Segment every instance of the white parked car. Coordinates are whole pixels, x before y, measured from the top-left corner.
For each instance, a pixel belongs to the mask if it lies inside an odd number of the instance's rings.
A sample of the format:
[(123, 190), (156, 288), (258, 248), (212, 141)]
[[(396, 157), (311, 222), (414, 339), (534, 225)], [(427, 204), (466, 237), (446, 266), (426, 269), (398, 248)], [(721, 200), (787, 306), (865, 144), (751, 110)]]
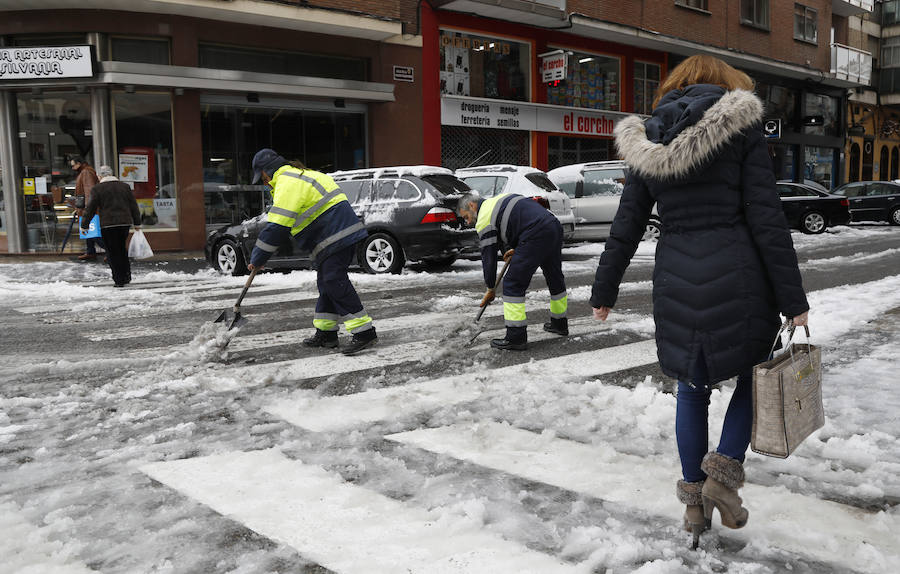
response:
[[(624, 161), (604, 161), (569, 165), (550, 170), (547, 175), (553, 183), (571, 199), (572, 205), (576, 220), (575, 240), (584, 241), (605, 240), (609, 235), (611, 225), (617, 211), (628, 172), (628, 167)], [(661, 226), (654, 206), (653, 215), (647, 225), (644, 240), (657, 240), (661, 232)]]
[(565, 241), (571, 241), (576, 233), (575, 224), (576, 219), (569, 197), (555, 186), (544, 172), (532, 167), (497, 164), (459, 169), (455, 172), (456, 177), (462, 180), (473, 189), (478, 191), (482, 197), (487, 198), (504, 193), (514, 193), (535, 199), (554, 214), (562, 225)]

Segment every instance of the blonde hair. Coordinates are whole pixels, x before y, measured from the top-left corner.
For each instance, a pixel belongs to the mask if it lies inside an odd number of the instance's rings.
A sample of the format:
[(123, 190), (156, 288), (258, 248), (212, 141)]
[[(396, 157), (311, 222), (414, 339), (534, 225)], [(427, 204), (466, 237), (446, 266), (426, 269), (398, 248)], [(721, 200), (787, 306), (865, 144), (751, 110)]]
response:
[(739, 89), (751, 91), (754, 89), (754, 82), (747, 74), (736, 69), (720, 59), (704, 54), (697, 54), (689, 57), (674, 68), (660, 85), (656, 96), (653, 102), (653, 109), (657, 106), (663, 95), (675, 89), (681, 89), (694, 84), (708, 84), (717, 85), (729, 91)]

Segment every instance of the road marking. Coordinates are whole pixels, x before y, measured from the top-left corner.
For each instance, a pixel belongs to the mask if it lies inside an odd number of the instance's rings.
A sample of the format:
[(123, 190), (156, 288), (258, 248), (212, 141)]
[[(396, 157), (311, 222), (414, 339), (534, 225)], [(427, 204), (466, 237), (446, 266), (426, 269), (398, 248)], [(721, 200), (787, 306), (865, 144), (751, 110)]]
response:
[(365, 488), (346, 483), (340, 476), (286, 457), (277, 449), (254, 452), (238, 452), (145, 465), (140, 469), (150, 476), (268, 538), (293, 547), (305, 557), (332, 571), (344, 574), (370, 574), (478, 572), (521, 574), (575, 573), (584, 570), (486, 531), (465, 519), (408, 505)]
[[(539, 371), (541, 376), (581, 380), (627, 369), (657, 363), (655, 340), (644, 340), (639, 342), (540, 360), (484, 371), (462, 374), (392, 387), (372, 389), (350, 395), (318, 397), (311, 391), (304, 391), (293, 397), (265, 406), (264, 410), (299, 427), (318, 432), (335, 431), (373, 422), (406, 418), (437, 408), (474, 400), (492, 387), (501, 387), (524, 376), (530, 376)], [(296, 369), (302, 370), (305, 365), (299, 364)]]
[[(547, 435), (540, 435), (498, 423), (486, 422), (417, 430), (389, 435), (387, 439), (583, 494), (641, 509), (651, 515), (679, 518), (684, 508), (674, 495), (677, 467), (670, 455), (653, 459), (620, 453), (606, 444), (588, 445)], [(785, 488), (747, 484), (740, 492), (751, 515), (747, 526), (739, 530), (727, 530), (715, 520), (715, 528), (726, 536), (760, 547), (776, 547), (855, 570), (877, 573), (900, 571), (900, 556), (897, 552), (897, 533), (900, 529), (900, 516), (884, 513), (869, 513), (855, 507), (793, 493)]]

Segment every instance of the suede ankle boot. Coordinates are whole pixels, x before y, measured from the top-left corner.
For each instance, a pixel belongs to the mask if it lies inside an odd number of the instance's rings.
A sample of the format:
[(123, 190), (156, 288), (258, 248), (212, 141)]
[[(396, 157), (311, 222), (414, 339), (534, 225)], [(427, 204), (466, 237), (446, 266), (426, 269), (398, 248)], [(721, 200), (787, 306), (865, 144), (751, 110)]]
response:
[(701, 470), (708, 475), (702, 489), (702, 500), (704, 515), (709, 524), (711, 520), (714, 508), (719, 510), (721, 521), (724, 526), (735, 529), (740, 528), (746, 525), (749, 514), (746, 508), (742, 507), (742, 500), (738, 495), (738, 489), (744, 485), (744, 472), (741, 462), (717, 452), (708, 452), (701, 463)]
[(697, 549), (700, 536), (709, 526), (703, 513), (702, 490), (705, 481), (693, 482), (687, 482), (680, 479), (677, 483), (676, 493), (679, 501), (685, 504), (686, 508), (684, 516), (684, 529), (692, 533), (693, 537), (691, 549)]

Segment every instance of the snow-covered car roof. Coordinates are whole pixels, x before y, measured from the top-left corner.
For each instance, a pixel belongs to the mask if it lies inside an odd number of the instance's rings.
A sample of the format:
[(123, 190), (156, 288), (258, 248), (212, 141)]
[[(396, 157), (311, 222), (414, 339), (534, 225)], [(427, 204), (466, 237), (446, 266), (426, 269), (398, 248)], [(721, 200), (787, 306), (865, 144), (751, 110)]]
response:
[(568, 182), (576, 182), (580, 180), (582, 172), (587, 169), (620, 168), (626, 168), (627, 164), (621, 160), (606, 161), (582, 163), (561, 166), (547, 172), (548, 177), (556, 184)]
[(442, 167), (423, 165), (416, 166), (392, 166), (388, 167), (338, 171), (328, 174), (335, 179), (352, 179), (368, 178), (401, 177), (406, 176), (421, 177), (431, 175), (454, 175), (453, 171)]
[(456, 174), (461, 177), (487, 173), (491, 174), (506, 173), (514, 173), (524, 175), (535, 173), (545, 173), (538, 169), (530, 166), (519, 166), (508, 164), (495, 164), (456, 169)]

